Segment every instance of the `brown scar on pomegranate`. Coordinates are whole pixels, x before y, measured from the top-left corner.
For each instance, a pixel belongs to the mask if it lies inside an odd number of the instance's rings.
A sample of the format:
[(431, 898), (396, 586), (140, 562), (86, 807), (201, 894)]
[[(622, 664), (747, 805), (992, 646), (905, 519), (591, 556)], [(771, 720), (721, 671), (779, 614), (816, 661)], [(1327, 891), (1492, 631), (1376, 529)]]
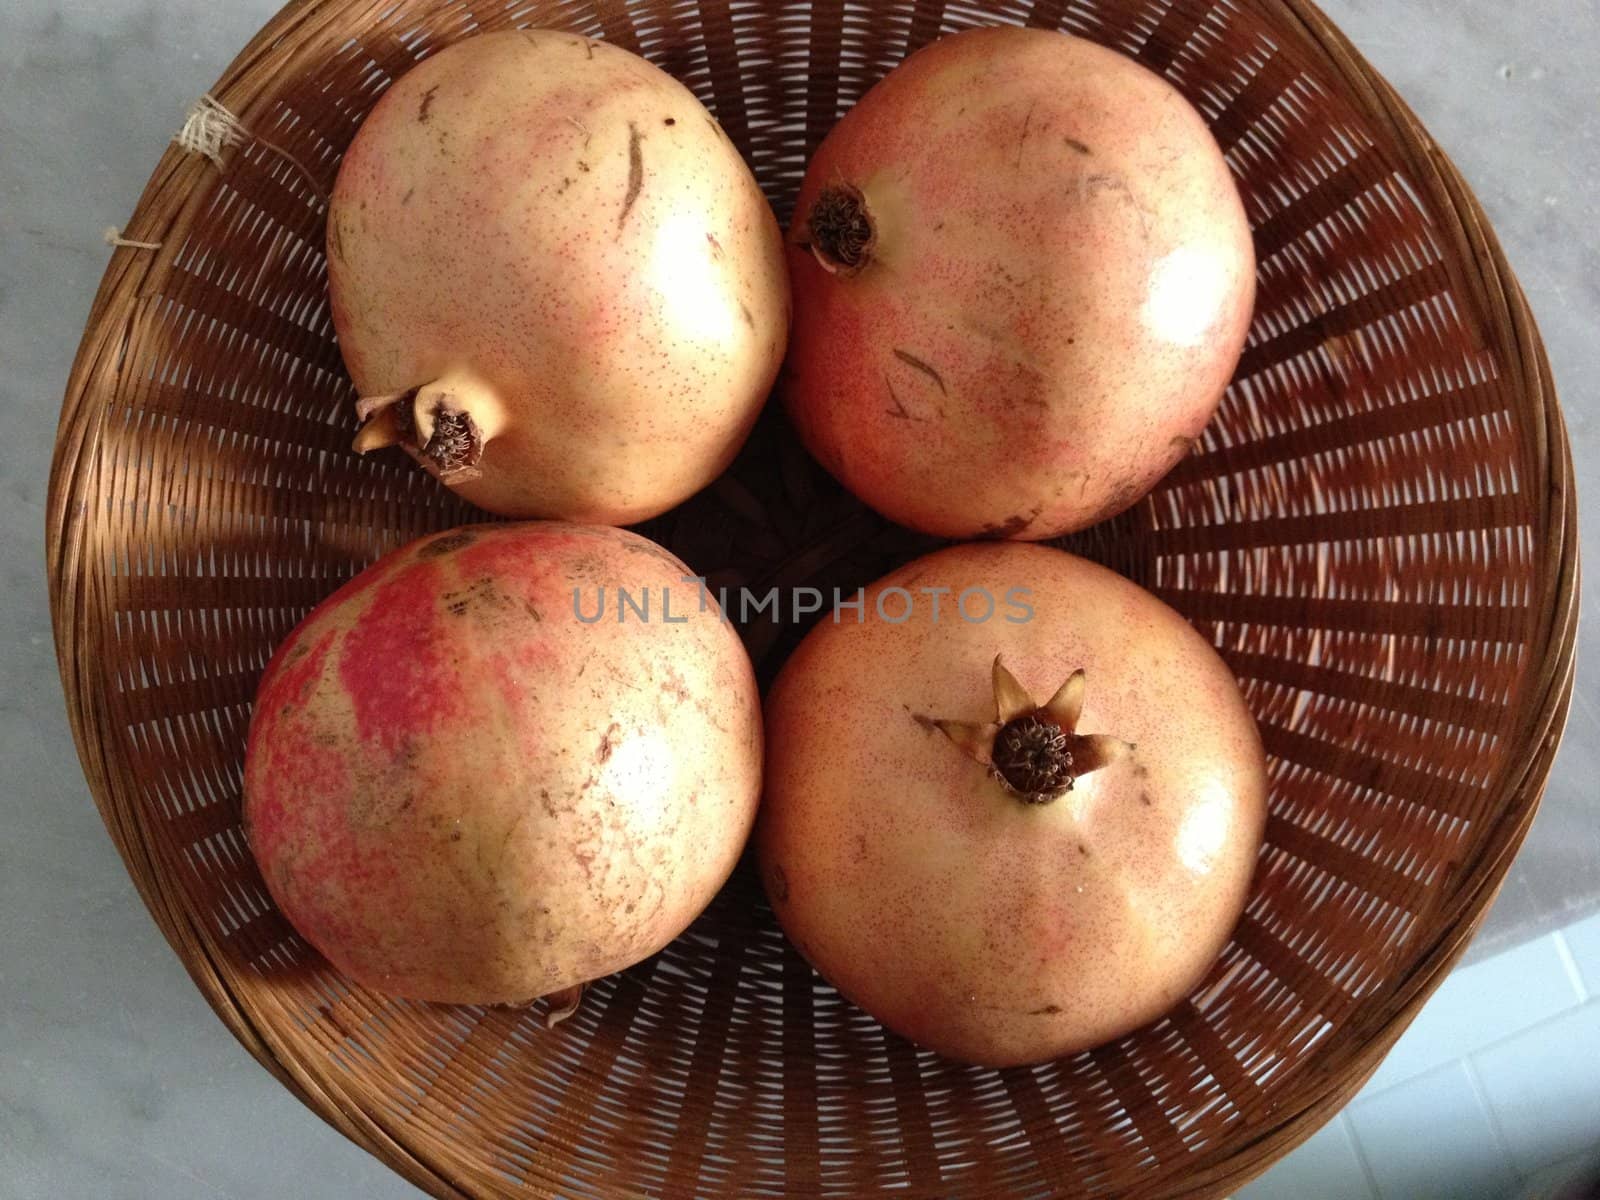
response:
[(653, 542), (638, 544), (630, 542), (623, 546), (624, 552), (655, 558), (682, 571), (685, 576), (690, 576), (690, 571), (686, 564), (679, 558), (663, 547)]
[(417, 121), (426, 124), (430, 118), (430, 112), (435, 96), (440, 86), (436, 84), (422, 93), (418, 110)]
[(596, 752), (596, 762), (603, 763), (608, 761), (614, 752), (617, 739), (616, 735), (620, 732), (620, 727), (616, 722), (612, 722), (602, 736)]
[(925, 568), (914, 570), (912, 573), (900, 580), (900, 586), (908, 589), (919, 580), (927, 573)]
[(417, 558), (423, 560), (431, 559), (463, 549), (477, 541), (477, 534), (469, 530), (457, 529), (435, 537), (426, 542), (417, 552)]
[(1105, 520), (1124, 512), (1145, 494), (1137, 479), (1126, 475), (1110, 491), (1108, 498), (1098, 511), (1096, 521)]
[(1033, 102), (1029, 107), (1024, 118), (1018, 143), (1015, 161), (1015, 166), (1020, 168), (1023, 158), (1024, 151), (1034, 113), (1037, 107), (1037, 102)]
[(566, 115), (563, 119), (584, 135), (584, 141), (583, 145), (586, 150), (592, 139), (592, 134), (589, 128), (580, 120), (570, 115)]
[(932, 379), (942, 394), (949, 395), (941, 373), (926, 361), (900, 348), (894, 348), (892, 352), (896, 358), (908, 366)]
[(897, 419), (908, 420), (927, 420), (915, 416), (907, 409), (898, 394), (891, 380), (885, 374), (884, 383), (891, 401), (891, 406), (885, 410), (888, 415)]
[(618, 222), (618, 231), (619, 235), (629, 216), (642, 187), (643, 179), (642, 151), (641, 147), (642, 135), (634, 122), (628, 122), (629, 142), (628, 146), (629, 168), (627, 188)]
[(441, 600), (447, 612), (456, 617), (462, 617), (475, 608), (504, 611), (511, 605), (511, 599), (496, 586), (492, 578), (484, 577), (475, 580), (461, 588), (442, 593)]
[(1151, 234), (1149, 210), (1123, 176), (1106, 173), (1098, 173), (1080, 177), (1079, 184), (1079, 201), (1087, 201), (1102, 192), (1108, 191), (1119, 195), (1125, 203), (1138, 217), (1142, 236), (1147, 243)]
[(670, 667), (666, 671), (666, 681), (661, 685), (664, 692), (681, 702), (688, 702), (692, 700), (692, 695), (680, 674)]
[(983, 539), (1006, 540), (1013, 538), (1031, 527), (1044, 510), (1042, 502), (1026, 514), (1016, 514), (1001, 522), (984, 526), (978, 532), (978, 537)]

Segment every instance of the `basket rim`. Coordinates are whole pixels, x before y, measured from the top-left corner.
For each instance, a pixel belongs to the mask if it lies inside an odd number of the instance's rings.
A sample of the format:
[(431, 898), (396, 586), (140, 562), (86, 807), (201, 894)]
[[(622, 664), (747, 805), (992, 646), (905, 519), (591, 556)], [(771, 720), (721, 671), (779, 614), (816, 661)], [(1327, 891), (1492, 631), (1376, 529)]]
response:
[[(1408, 949), (1412, 960), (1349, 1018), (1355, 1034), (1313, 1051), (1299, 1069), (1320, 1076), (1304, 1103), (1265, 1115), (1244, 1140), (1234, 1136), (1189, 1158), (1182, 1195), (1221, 1196), (1245, 1184), (1319, 1129), (1362, 1087), (1465, 950), (1481, 925), (1536, 814), (1564, 728), (1573, 695), (1580, 573), (1571, 449), (1546, 349), (1523, 290), (1482, 205), (1459, 170), (1402, 97), (1313, 0), (1242, 0), (1297, 44), (1283, 49), (1309, 55), (1334, 73), (1357, 112), (1386, 134), (1384, 148), (1419, 189), (1424, 212), (1447, 246), (1446, 264), (1472, 303), (1472, 318), (1493, 343), (1526, 436), (1520, 473), (1544, 503), (1534, 511), (1536, 609), (1511, 742), (1530, 751), (1522, 762), (1509, 762), (1490, 786), (1507, 799), (1503, 818), (1480, 824), (1454, 873), (1466, 886), (1440, 885), (1439, 905), (1417, 916), (1430, 922), (1435, 936)], [(219, 969), (214, 934), (191, 914), (171, 880), (174, 865), (134, 799), (137, 784), (112, 753), (118, 730), (95, 674), (101, 632), (88, 617), (97, 610), (97, 566), (88, 550), (95, 515), (83, 499), (83, 481), (99, 469), (100, 417), (127, 389), (116, 367), (148, 325), (148, 302), (173, 270), (177, 247), (172, 231), (186, 227), (217, 179), (210, 162), (170, 144), (156, 164), (124, 231), (129, 239), (161, 243), (161, 250), (114, 247), (90, 309), (65, 389), (52, 460), (46, 508), (46, 568), (56, 653), (72, 735), (91, 795), (147, 909), (198, 988), (243, 1048), (318, 1116), (417, 1186), (439, 1197), (465, 1196), (429, 1158), (419, 1157), (332, 1079), (312, 1072), (255, 1019)], [(208, 92), (244, 119), (271, 92), (270, 83), (334, 24), (336, 0), (289, 0), (237, 54)]]

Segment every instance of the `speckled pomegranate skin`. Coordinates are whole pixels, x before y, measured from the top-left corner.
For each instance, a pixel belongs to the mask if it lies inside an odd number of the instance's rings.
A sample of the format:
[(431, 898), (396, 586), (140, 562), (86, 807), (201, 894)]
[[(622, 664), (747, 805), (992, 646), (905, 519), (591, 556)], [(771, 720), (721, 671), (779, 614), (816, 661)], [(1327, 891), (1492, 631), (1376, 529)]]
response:
[[(767, 699), (767, 787), (756, 835), (765, 886), (782, 926), (801, 951), (841, 992), (898, 1033), (953, 1058), (994, 1067), (1043, 1061), (1109, 1040), (1161, 1015), (1192, 989), (1223, 948), (1247, 896), (1265, 823), (1265, 766), (1255, 725), (1227, 668), (1207, 643), (1177, 614), (1128, 581), (1085, 560), (1045, 547), (987, 542), (946, 549), (906, 565), (867, 590), (866, 621), (822, 619), (786, 664)], [(996, 654), (1041, 705), (1079, 667), (1088, 676), (1080, 731), (1133, 741), (1133, 754), (1078, 779), (1072, 790), (1046, 805), (1025, 805), (925, 719), (994, 721), (991, 665)], [(896, 625), (875, 616), (876, 595), (898, 585), (916, 598), (911, 618)], [(983, 588), (997, 600), (993, 619), (967, 623), (955, 611), (961, 591)], [(1032, 620), (1008, 624), (1007, 592), (1027, 586)], [(945, 588), (937, 623), (932, 618), (931, 588)], [(897, 617), (905, 602), (893, 596), (885, 608)], [(983, 612), (981, 596), (971, 594), (968, 613)]]
[(737, 150), (698, 100), (667, 73), (621, 48), (565, 33), (535, 30), (475, 36), (446, 47), (398, 79), (365, 119), (342, 163), (331, 203), (327, 240), (332, 313), (345, 361), (361, 396), (378, 396), (444, 379), (463, 380), (463, 395), (487, 394), (506, 411), (504, 424), (489, 441), (478, 478), (451, 484), (471, 502), (499, 513), (625, 525), (662, 512), (707, 484), (729, 464), (760, 412), (784, 352), (788, 322), (788, 285), (776, 219)]
[[(1187, 453), (1214, 411), (1244, 345), (1254, 300), (1254, 254), (1242, 203), (1218, 146), (1194, 108), (1164, 80), (1123, 56), (1065, 33), (993, 27), (949, 36), (912, 55), (864, 96), (823, 142), (808, 167), (787, 241), (796, 313), (781, 394), (807, 446), (849, 489), (890, 519), (939, 536), (1040, 539), (1090, 525), (1132, 505)], [(811, 254), (809, 216), (823, 188), (844, 184), (862, 192), (877, 234), (866, 266), (857, 275), (829, 274)]]
[[(683, 565), (653, 543), (625, 531), (554, 523), (469, 527), (413, 542), (364, 571), (307, 617), (277, 651), (259, 687), (246, 754), (243, 815), (249, 841), (274, 899), (298, 930), (351, 978), (387, 993), (428, 1001), (520, 1003), (614, 972), (660, 949), (700, 913), (731, 871), (749, 833), (759, 793), (762, 743), (758, 694), (747, 656), (732, 628), (699, 611)], [(637, 599), (649, 588), (651, 621), (617, 620), (617, 586)], [(604, 586), (607, 615), (591, 624), (574, 616), (574, 588), (584, 616), (593, 616)], [(662, 620), (661, 589), (671, 587), (673, 621)]]

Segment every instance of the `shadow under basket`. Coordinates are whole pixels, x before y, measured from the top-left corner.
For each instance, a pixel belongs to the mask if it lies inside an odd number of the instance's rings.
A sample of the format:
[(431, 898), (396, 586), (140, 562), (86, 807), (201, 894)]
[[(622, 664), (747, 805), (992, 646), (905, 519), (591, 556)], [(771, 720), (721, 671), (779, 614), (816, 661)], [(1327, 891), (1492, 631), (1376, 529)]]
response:
[[(47, 536), (54, 626), (69, 712), (91, 791), (152, 914), (217, 1013), (252, 1054), (328, 1122), (420, 1186), (440, 1196), (657, 1197), (1160, 1197), (1225, 1195), (1312, 1133), (1360, 1086), (1461, 952), (1492, 900), (1536, 810), (1571, 694), (1576, 614), (1576, 519), (1567, 441), (1538, 332), (1480, 206), (1408, 109), (1318, 10), (1303, 0), (1027, 0), (979, 5), (929, 0), (476, 2), (311, 0), (290, 5), (245, 48), (211, 93), (249, 132), (212, 159), (173, 146), (160, 161), (124, 236), (104, 276), (69, 384), (53, 466)], [(484, 29), (551, 25), (634, 49), (681, 78), (719, 117), (785, 221), (808, 154), (855, 99), (907, 53), (944, 32), (992, 22), (1061, 28), (1124, 51), (1174, 82), (1209, 120), (1241, 184), (1260, 257), (1258, 312), (1235, 381), (1197, 449), (1136, 509), (1062, 544), (1114, 567), (1183, 612), (1219, 649), (1242, 683), (1269, 752), (1271, 811), (1254, 890), (1236, 934), (1207, 980), (1169, 1017), (1107, 1046), (1031, 1069), (968, 1069), (915, 1049), (839, 998), (783, 940), (747, 863), (692, 930), (653, 959), (594, 986), (577, 1016), (547, 1032), (538, 1013), (397, 1003), (351, 985), (296, 936), (268, 898), (240, 829), (240, 769), (253, 690), (271, 651), (313, 604), (386, 550), (427, 531), (481, 518), (396, 454), (354, 456), (352, 398), (329, 320), (322, 253), (325, 197), (360, 119), (397, 75), (439, 46)], [(721, 583), (853, 588), (934, 543), (884, 523), (839, 490), (771, 412), (723, 481), (642, 530)], [(766, 681), (800, 631), (759, 623), (742, 631)]]

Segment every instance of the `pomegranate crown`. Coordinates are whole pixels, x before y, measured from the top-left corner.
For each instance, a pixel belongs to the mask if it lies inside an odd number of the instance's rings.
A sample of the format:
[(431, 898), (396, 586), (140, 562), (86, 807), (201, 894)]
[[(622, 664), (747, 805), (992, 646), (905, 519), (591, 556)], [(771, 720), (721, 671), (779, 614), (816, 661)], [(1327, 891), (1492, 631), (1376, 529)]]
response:
[(1105, 734), (1080, 734), (1077, 730), (1085, 699), (1086, 672), (1076, 669), (1045, 704), (1037, 704), (996, 655), (992, 670), (997, 719), (984, 723), (931, 718), (925, 722), (940, 731), (966, 755), (984, 766), (1006, 791), (1028, 805), (1045, 805), (1071, 790), (1077, 778), (1110, 765), (1135, 749), (1132, 744)]

